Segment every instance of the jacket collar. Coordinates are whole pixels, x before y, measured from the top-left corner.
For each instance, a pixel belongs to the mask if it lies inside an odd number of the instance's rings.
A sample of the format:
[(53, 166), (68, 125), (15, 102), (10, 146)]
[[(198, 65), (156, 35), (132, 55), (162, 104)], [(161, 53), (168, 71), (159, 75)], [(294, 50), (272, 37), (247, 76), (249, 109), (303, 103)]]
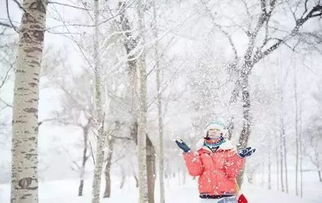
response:
[[(229, 140), (225, 139), (225, 142), (218, 146), (220, 147), (217, 150), (217, 151), (222, 150), (222, 151), (227, 150), (236, 150), (236, 147), (233, 145), (232, 144)], [(197, 143), (197, 150), (203, 149), (207, 151), (212, 152), (208, 147), (204, 146), (204, 139), (200, 139)]]

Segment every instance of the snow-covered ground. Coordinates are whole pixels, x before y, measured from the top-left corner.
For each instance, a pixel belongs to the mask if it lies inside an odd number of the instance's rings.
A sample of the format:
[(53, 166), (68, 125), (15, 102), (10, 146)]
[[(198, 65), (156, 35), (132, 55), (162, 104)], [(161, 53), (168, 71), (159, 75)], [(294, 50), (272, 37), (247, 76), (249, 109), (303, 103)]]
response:
[[(302, 199), (293, 195), (271, 190), (264, 189), (258, 186), (246, 184), (243, 187), (244, 194), (248, 197), (250, 203), (318, 203), (322, 203), (322, 183), (312, 182), (310, 186), (303, 191), (306, 195)], [(40, 182), (40, 188), (39, 195), (41, 203), (90, 203), (91, 191), (90, 181), (85, 182), (84, 197), (77, 197), (78, 181), (76, 180), (59, 180), (55, 181)], [(188, 177), (185, 184), (182, 183), (179, 185), (177, 180), (166, 180), (166, 203), (198, 203), (198, 196), (197, 187), (195, 181), (189, 178)], [(115, 176), (112, 189), (112, 197), (108, 199), (104, 199), (101, 203), (133, 203), (137, 201), (137, 190), (134, 186), (133, 180), (128, 180), (123, 188), (124, 189), (119, 189), (119, 182)], [(0, 184), (0, 203), (9, 203), (10, 186), (7, 184)], [(158, 202), (158, 192), (156, 195), (156, 202)], [(155, 191), (158, 191), (157, 187)]]

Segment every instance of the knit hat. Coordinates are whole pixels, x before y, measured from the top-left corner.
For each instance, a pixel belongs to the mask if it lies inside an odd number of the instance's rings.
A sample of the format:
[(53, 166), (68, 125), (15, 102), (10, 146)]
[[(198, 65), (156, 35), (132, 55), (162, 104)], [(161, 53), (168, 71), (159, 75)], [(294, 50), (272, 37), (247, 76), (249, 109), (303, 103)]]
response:
[(217, 129), (223, 132), (227, 130), (226, 129), (224, 123), (218, 120), (214, 120), (216, 121), (213, 121), (208, 124), (206, 128), (206, 132), (207, 132), (211, 129)]

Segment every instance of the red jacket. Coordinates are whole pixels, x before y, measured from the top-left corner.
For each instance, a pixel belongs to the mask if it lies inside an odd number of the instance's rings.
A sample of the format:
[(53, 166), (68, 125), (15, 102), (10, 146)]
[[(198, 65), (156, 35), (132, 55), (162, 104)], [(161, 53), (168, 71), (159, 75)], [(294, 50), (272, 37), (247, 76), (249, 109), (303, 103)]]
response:
[(199, 176), (199, 192), (205, 194), (213, 195), (232, 194), (237, 194), (236, 178), (244, 166), (245, 160), (237, 155), (235, 150), (232, 146), (229, 141), (227, 141), (220, 145), (219, 149), (215, 152), (213, 152), (209, 149), (207, 147), (203, 147), (198, 150), (198, 152), (192, 152), (184, 153), (184, 159), (190, 175), (195, 176)]

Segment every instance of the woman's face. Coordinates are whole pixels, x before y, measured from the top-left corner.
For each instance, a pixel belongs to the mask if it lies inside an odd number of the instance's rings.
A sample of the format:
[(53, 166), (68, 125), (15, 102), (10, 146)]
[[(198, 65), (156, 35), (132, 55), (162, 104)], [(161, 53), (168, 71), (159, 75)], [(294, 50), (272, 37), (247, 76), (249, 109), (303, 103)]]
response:
[(218, 129), (209, 129), (208, 132), (208, 137), (213, 138), (219, 138), (222, 134), (220, 130)]

